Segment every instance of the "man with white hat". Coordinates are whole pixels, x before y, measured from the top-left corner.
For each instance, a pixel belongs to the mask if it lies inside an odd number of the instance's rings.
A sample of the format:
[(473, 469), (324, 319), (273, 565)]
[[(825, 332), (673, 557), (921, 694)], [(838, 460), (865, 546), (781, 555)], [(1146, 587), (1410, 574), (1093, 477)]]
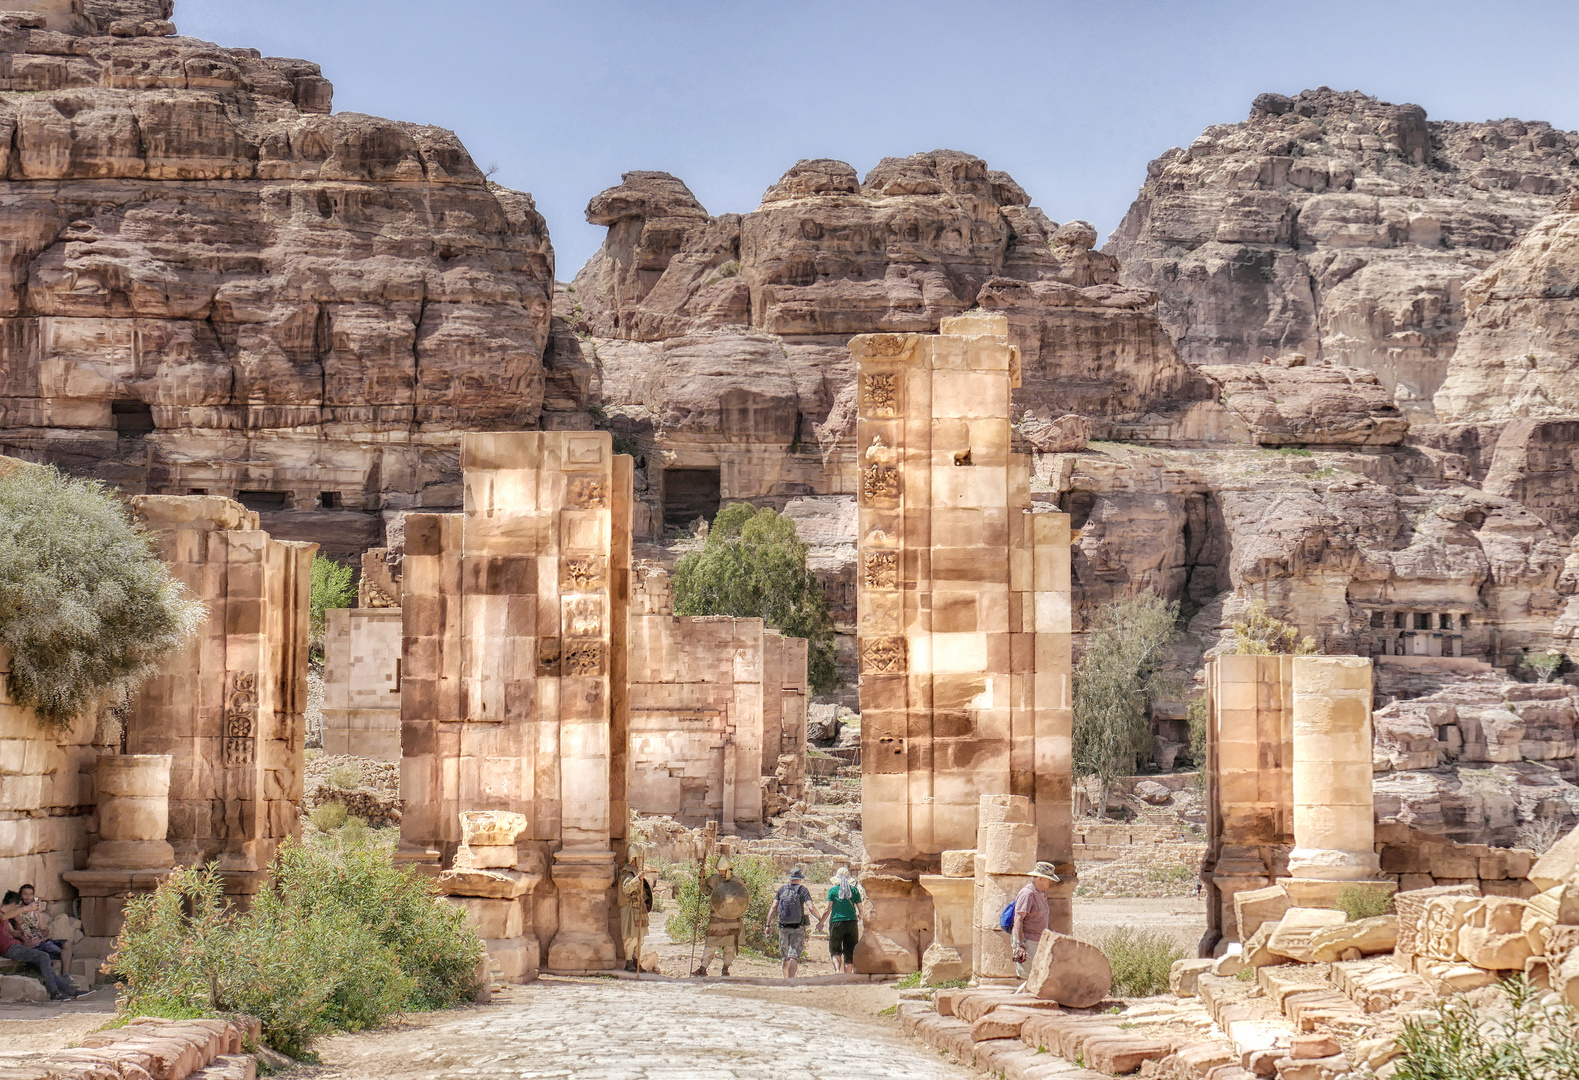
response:
[(1013, 958), (1017, 973), (1022, 979), (1027, 976), (1029, 965), (1028, 945), (1033, 949), (1049, 926), (1050, 907), (1047, 895), (1060, 880), (1051, 862), (1037, 862), (1031, 871), (1027, 884), (1019, 891), (1015, 902), (1012, 935)]

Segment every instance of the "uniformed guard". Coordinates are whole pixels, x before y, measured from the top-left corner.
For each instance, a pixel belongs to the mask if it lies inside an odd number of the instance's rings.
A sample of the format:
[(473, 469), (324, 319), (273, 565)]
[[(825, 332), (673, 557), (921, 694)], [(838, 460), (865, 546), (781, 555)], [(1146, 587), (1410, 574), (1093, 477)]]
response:
[(643, 874), (643, 858), (640, 846), (632, 843), (627, 850), (627, 861), (620, 874), (618, 885), (618, 901), (623, 952), (626, 957), (626, 971), (636, 972), (640, 970), (641, 951), (648, 931), (650, 913), (653, 907), (653, 890)]
[(722, 975), (728, 976), (730, 965), (738, 951), (743, 917), (749, 908), (751, 899), (749, 891), (743, 882), (733, 876), (731, 857), (724, 855), (717, 860), (715, 871), (704, 883), (710, 906), (710, 917), (707, 925), (704, 955), (693, 976), (706, 976), (708, 967), (714, 955), (723, 954)]

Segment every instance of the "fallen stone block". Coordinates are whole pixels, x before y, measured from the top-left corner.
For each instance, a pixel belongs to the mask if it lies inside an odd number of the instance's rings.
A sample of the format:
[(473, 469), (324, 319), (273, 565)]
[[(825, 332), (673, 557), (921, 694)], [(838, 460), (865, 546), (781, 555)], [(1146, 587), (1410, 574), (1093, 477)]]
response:
[(39, 980), (27, 976), (13, 975), (0, 975), (0, 1002), (47, 1002), (49, 998), (48, 991)]
[(1394, 951), (1398, 937), (1398, 921), (1396, 915), (1382, 915), (1331, 926), (1316, 932), (1310, 939), (1309, 954), (1312, 962), (1332, 962), (1340, 960), (1351, 950), (1356, 950), (1361, 956)]
[(1280, 1059), (1276, 1066), (1278, 1080), (1333, 1080), (1350, 1071), (1349, 1062), (1344, 1055), (1339, 1054), (1330, 1057), (1297, 1059), (1291, 1057)]
[(1172, 1052), (1172, 1043), (1168, 1040), (1131, 1035), (1097, 1037), (1086, 1041), (1083, 1050), (1083, 1062), (1086, 1068), (1111, 1075), (1122, 1075), (1138, 1070), (1143, 1062), (1160, 1060)]
[(1272, 932), (1265, 947), (1272, 953), (1305, 963), (1311, 962), (1312, 939), (1320, 931), (1347, 922), (1346, 915), (1341, 911), (1323, 908), (1295, 908), (1288, 910)]
[(1340, 1049), (1337, 1040), (1329, 1034), (1319, 1033), (1315, 1034), (1298, 1034), (1291, 1037), (1288, 1057), (1298, 1059), (1326, 1058), (1337, 1055)]
[(1274, 885), (1266, 888), (1242, 891), (1235, 894), (1233, 900), (1240, 941), (1247, 941), (1266, 922), (1279, 922), (1291, 906), (1287, 892), (1282, 886)]
[(940, 1016), (953, 1016), (955, 1003), (977, 991), (966, 988), (952, 988), (952, 989), (936, 991), (933, 1001), (934, 1007)]
[(1169, 975), (1169, 987), (1171, 992), (1180, 997), (1191, 997), (1195, 995), (1199, 976), (1203, 973), (1214, 970), (1215, 961), (1211, 959), (1180, 959), (1171, 965)]
[(1058, 1002), (1069, 1007), (1083, 1008), (1093, 1006), (1108, 996), (1112, 986), (1111, 966), (1105, 954), (1095, 946), (1055, 931), (1044, 931), (1026, 979), (1026, 988), (1037, 997)]

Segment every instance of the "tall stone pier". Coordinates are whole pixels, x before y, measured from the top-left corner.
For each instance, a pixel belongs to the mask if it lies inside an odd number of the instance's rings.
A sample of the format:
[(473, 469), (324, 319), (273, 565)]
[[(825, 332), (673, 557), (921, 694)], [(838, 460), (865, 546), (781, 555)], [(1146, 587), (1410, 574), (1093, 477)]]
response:
[(1293, 738), (1292, 784), (1294, 845), (1287, 864), (1292, 878), (1325, 881), (1372, 881), (1380, 876), (1379, 857), (1375, 850), (1374, 798), (1372, 787), (1372, 660), (1354, 656), (1299, 656), (1293, 658), (1292, 734)]
[(519, 870), (546, 882), (521, 897), (523, 932), (544, 944), (544, 966), (554, 971), (604, 971), (618, 962), (613, 934), (615, 855), (627, 832), (628, 718), (626, 654), (630, 562), (631, 458), (613, 455), (610, 436), (599, 431), (468, 434), (462, 440), (464, 514), (407, 516), (403, 584), (404, 658), (401, 688), (403, 821), (400, 859), (450, 869), (460, 842), (461, 811), (511, 811), (529, 822), (517, 839)]
[(1069, 526), (1064, 513), (1031, 513), (1029, 456), (1011, 452), (1010, 394), (1018, 382), (1018, 350), (1009, 344), (1007, 320), (994, 314), (944, 318), (940, 335), (880, 334), (856, 336), (849, 345), (859, 368), (858, 452), (860, 456), (858, 618), (865, 840), (876, 871), (867, 877), (879, 911), (857, 957), (858, 970), (914, 971), (932, 935), (931, 900), (916, 884), (919, 874), (938, 872), (942, 851), (975, 847), (981, 794), (1010, 794), (1030, 799), (1040, 858), (1057, 864), (1067, 879), (1054, 906), (1054, 928), (1069, 930), (1068, 897), (1074, 889), (1070, 825), (1071, 752)]

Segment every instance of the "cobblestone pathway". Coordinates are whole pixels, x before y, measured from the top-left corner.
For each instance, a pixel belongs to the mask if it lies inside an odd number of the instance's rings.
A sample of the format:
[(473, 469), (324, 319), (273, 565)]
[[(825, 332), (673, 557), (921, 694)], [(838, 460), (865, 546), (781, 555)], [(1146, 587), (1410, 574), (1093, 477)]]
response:
[(947, 1064), (934, 1053), (903, 1039), (898, 1030), (814, 1009), (683, 985), (596, 982), (545, 982), (512, 990), (493, 1005), (435, 1016), (407, 1028), (327, 1039), (318, 1046), (323, 1067), (314, 1071), (315, 1080), (426, 1080), (433, 1078), (573, 1078), (580, 1080), (833, 1080), (898, 1077), (914, 1080), (979, 1080), (979, 1074)]

